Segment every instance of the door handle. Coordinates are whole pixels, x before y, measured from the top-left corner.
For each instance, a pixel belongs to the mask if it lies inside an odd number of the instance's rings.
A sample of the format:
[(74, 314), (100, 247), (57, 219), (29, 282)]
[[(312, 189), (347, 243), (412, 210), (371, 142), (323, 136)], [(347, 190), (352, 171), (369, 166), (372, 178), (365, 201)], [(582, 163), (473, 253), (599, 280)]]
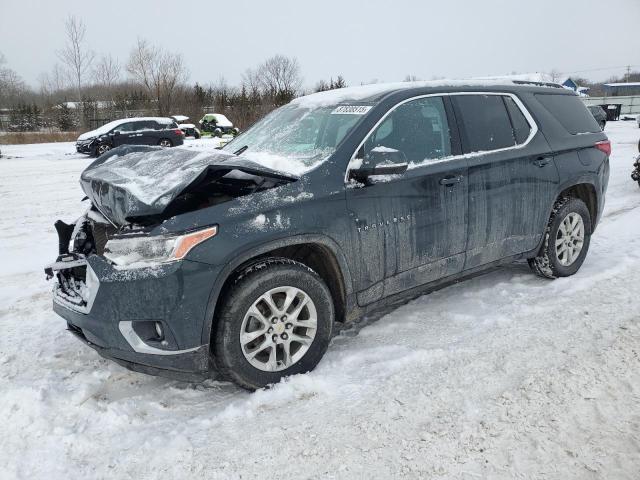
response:
[(445, 186), (451, 186), (461, 182), (462, 178), (461, 174), (456, 176), (448, 176), (441, 179), (440, 178), (439, 184)]
[(543, 167), (550, 163), (551, 159), (551, 157), (541, 156), (539, 157), (538, 157), (533, 161), (534, 165), (538, 166), (539, 167)]

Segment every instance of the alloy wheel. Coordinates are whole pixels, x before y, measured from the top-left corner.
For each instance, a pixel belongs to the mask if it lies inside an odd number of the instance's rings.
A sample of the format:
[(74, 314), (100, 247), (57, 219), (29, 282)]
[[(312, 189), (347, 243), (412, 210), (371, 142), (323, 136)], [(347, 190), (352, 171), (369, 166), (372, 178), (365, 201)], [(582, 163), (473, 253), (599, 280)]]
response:
[(165, 147), (171, 147), (171, 142), (168, 140), (164, 139), (159, 142), (159, 144), (160, 146)]
[(97, 152), (99, 156), (105, 153), (111, 149), (109, 145), (103, 145), (105, 144), (98, 146)]
[(560, 264), (566, 267), (573, 264), (581, 253), (584, 244), (585, 236), (585, 231), (583, 219), (579, 213), (571, 212), (561, 222), (557, 233), (555, 243), (556, 255)]
[(240, 343), (244, 357), (252, 366), (260, 370), (273, 372), (287, 369), (302, 359), (309, 349), (316, 335), (318, 318), (316, 308), (314, 303), (307, 293), (298, 288), (290, 286), (281, 286), (268, 291), (255, 300), (243, 318), (240, 330)]

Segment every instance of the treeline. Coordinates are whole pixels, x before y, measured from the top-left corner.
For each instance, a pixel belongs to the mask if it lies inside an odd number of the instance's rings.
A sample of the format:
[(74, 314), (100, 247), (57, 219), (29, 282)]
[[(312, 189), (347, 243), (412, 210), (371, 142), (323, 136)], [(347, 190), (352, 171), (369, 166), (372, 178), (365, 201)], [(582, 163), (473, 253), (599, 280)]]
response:
[[(0, 129), (11, 131), (36, 131), (45, 129), (65, 131), (84, 130), (94, 128), (111, 120), (124, 117), (186, 115), (195, 123), (206, 113), (224, 113), (242, 130), (273, 109), (289, 102), (295, 97), (303, 93), (300, 69), (297, 59), (279, 55), (269, 58), (256, 67), (245, 70), (240, 86), (230, 86), (222, 79), (211, 85), (188, 84), (189, 75), (181, 54), (165, 50), (139, 38), (126, 61), (122, 63), (110, 54), (98, 55), (87, 45), (85, 39), (86, 28), (81, 19), (71, 16), (65, 22), (66, 44), (56, 53), (59, 61), (50, 72), (40, 74), (38, 90), (29, 86), (8, 65), (0, 52)], [(339, 77), (319, 81), (314, 90), (318, 91), (347, 86), (345, 80)]]

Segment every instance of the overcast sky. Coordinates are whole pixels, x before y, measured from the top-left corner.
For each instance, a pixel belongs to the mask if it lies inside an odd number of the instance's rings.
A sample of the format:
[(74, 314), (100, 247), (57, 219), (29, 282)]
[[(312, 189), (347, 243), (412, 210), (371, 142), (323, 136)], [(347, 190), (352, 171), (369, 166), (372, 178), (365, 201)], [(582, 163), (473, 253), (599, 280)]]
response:
[(622, 66), (630, 64), (640, 71), (640, 0), (423, 0), (321, 0), (315, 1), (165, 0), (0, 0), (0, 51), (5, 54), (9, 66), (35, 87), (40, 73), (50, 70), (57, 61), (55, 52), (64, 45), (64, 18), (72, 13), (83, 19), (88, 29), (87, 42), (96, 53), (111, 53), (124, 62), (138, 36), (184, 55), (191, 81), (209, 84), (223, 76), (231, 84), (238, 83), (244, 70), (277, 53), (297, 57), (300, 63), (305, 86), (312, 86), (319, 80), (342, 74), (350, 85), (378, 81), (398, 81), (410, 74), (426, 80), (436, 77), (456, 78), (556, 70), (599, 80), (624, 73)]

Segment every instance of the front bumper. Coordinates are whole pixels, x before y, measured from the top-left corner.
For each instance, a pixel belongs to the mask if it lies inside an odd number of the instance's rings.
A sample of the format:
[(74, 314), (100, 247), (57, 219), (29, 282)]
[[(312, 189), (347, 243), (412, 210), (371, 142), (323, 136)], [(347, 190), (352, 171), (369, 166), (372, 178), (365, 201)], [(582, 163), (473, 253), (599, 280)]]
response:
[[(209, 376), (209, 341), (206, 337), (210, 321), (206, 315), (211, 290), (218, 273), (217, 267), (187, 260), (145, 268), (130, 270), (117, 270), (101, 256), (91, 255), (86, 259), (86, 283), (78, 289), (78, 299), (63, 290), (60, 277), (54, 288), (53, 309), (67, 321), (68, 329), (105, 357), (113, 360), (132, 370), (187, 380), (200, 379)], [(144, 335), (154, 323), (161, 323), (164, 334), (163, 342)]]
[(93, 141), (85, 141), (81, 142), (76, 142), (76, 151), (79, 153), (88, 154), (92, 154), (92, 149)]

